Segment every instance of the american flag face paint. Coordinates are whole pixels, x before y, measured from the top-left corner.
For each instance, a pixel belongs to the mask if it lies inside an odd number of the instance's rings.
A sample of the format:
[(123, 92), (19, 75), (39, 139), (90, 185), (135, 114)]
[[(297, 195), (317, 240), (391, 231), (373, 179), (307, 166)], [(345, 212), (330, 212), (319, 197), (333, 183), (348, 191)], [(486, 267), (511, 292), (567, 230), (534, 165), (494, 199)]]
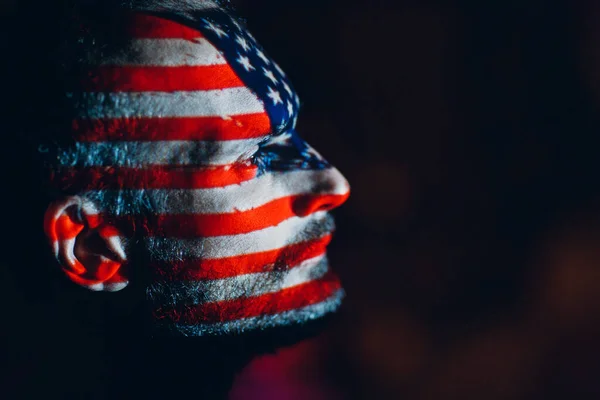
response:
[[(73, 144), (58, 149), (53, 167), (53, 183), (66, 193), (74, 193), (81, 199), (89, 226), (110, 226), (101, 233), (106, 239), (129, 243), (126, 253), (135, 245), (142, 246), (151, 280), (146, 293), (157, 323), (172, 332), (192, 336), (228, 333), (308, 321), (337, 309), (344, 292), (328, 265), (325, 250), (335, 226), (328, 212), (343, 203), (349, 195), (349, 186), (343, 176), (301, 138), (295, 130), (300, 101), (287, 77), (235, 17), (210, 2), (197, 2), (193, 9), (130, 11), (123, 20), (123, 40), (114, 48), (104, 48), (100, 56), (91, 49), (85, 62), (86, 73), (77, 90), (66, 93), (75, 114), (72, 126)], [(75, 276), (71, 279), (94, 290), (119, 290), (134, 278), (123, 269), (112, 274), (109, 286)], [(79, 234), (67, 227), (49, 236), (60, 262), (77, 254), (61, 254), (62, 244)], [(128, 254), (122, 254), (121, 262), (135, 262)]]

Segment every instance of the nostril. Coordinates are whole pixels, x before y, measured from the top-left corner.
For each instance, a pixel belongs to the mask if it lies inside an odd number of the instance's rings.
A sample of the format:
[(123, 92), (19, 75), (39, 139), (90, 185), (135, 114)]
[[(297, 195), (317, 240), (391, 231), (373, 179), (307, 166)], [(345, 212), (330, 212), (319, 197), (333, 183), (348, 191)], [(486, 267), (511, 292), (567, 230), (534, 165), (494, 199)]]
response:
[(301, 196), (295, 199), (293, 206), (293, 210), (296, 215), (302, 216), (306, 216), (319, 211), (329, 211), (339, 206), (345, 202), (349, 194), (345, 194), (343, 195), (315, 195)]

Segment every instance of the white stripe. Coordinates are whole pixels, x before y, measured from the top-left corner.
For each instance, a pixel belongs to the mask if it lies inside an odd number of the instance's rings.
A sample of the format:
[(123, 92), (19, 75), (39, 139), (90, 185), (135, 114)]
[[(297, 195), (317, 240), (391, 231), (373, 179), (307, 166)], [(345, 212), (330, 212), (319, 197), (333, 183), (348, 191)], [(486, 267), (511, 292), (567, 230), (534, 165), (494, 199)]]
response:
[(243, 140), (219, 141), (163, 141), (141, 142), (79, 142), (59, 156), (58, 163), (62, 166), (94, 167), (99, 166), (132, 167), (132, 168), (156, 165), (225, 165), (250, 158), (258, 149), (258, 145), (264, 138), (254, 138)]
[(231, 88), (205, 91), (143, 92), (98, 93), (94, 92), (68, 94), (76, 103), (79, 118), (119, 118), (142, 117), (228, 117), (234, 115), (250, 114), (264, 112), (264, 105), (251, 90), (245, 87)]
[(128, 46), (117, 54), (106, 57), (99, 60), (99, 65), (110, 66), (159, 66), (163, 67), (225, 65), (227, 62), (223, 56), (209, 41), (201, 37), (193, 39), (135, 39), (130, 42)]
[(219, 8), (219, 5), (215, 1), (207, 0), (126, 0), (121, 3), (123, 7), (135, 10), (160, 11), (193, 11)]
[(123, 239), (117, 236), (112, 236), (114, 237), (109, 237), (106, 239), (107, 243), (107, 248), (111, 251), (115, 253), (120, 258), (119, 262), (123, 262), (127, 260), (127, 256), (125, 252), (123, 241)]
[(74, 253), (74, 249), (76, 240), (76, 238), (62, 240), (59, 246), (59, 250), (64, 250), (58, 254), (63, 256), (62, 262), (69, 266), (72, 266), (78, 263), (77, 258)]
[(337, 310), (340, 306), (345, 296), (344, 290), (340, 289), (334, 295), (322, 302), (302, 308), (296, 309), (273, 315), (267, 315), (211, 324), (186, 325), (180, 324), (174, 324), (170, 325), (167, 323), (161, 327), (171, 334), (179, 334), (185, 336), (202, 336), (228, 334), (240, 334), (258, 328), (263, 329), (267, 328), (297, 324), (320, 318)]
[(188, 239), (157, 237), (144, 238), (154, 259), (158, 261), (171, 261), (175, 259), (191, 259), (195, 258), (214, 259), (244, 255), (260, 252), (274, 250), (290, 245), (317, 239), (326, 235), (334, 229), (333, 219), (325, 212), (318, 212), (306, 217), (293, 217), (288, 219), (276, 226), (254, 231), (246, 234), (218, 236)]
[(154, 212), (161, 214), (205, 214), (228, 213), (239, 211), (247, 211), (283, 197), (306, 194), (315, 194), (344, 195), (349, 192), (349, 185), (338, 170), (334, 168), (323, 170), (305, 170), (285, 172), (273, 172), (262, 175), (255, 179), (240, 184), (216, 188), (180, 190), (158, 189), (136, 190), (118, 190), (92, 191), (84, 193), (83, 197), (104, 207), (104, 212), (116, 215), (127, 214), (135, 211), (123, 205), (139, 203), (151, 204)]
[(91, 290), (94, 291), (101, 291), (116, 292), (122, 290), (128, 286), (128, 281), (123, 281), (125, 282), (109, 283), (99, 283), (91, 285), (87, 285), (86, 287)]
[(228, 278), (212, 280), (177, 282), (156, 282), (149, 286), (146, 292), (152, 302), (163, 305), (193, 305), (252, 297), (273, 293), (323, 278), (329, 269), (325, 255), (311, 259), (306, 260), (299, 265), (285, 271), (272, 271), (242, 275)]

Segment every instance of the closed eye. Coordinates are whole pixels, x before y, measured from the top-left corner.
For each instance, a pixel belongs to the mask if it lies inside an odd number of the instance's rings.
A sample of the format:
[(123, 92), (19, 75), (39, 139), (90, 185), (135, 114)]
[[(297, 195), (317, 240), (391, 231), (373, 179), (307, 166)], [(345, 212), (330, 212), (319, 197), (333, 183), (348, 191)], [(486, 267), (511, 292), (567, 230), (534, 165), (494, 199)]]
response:
[(241, 155), (238, 159), (238, 161), (245, 161), (249, 159), (253, 158), (258, 154), (260, 150), (268, 146), (284, 145), (288, 143), (292, 136), (292, 132), (288, 132), (281, 134), (271, 134), (263, 139), (260, 143), (251, 147)]
[(239, 162), (243, 162), (249, 160), (256, 155), (256, 154), (260, 149), (260, 148), (261, 143), (255, 145), (250, 146), (250, 147), (239, 156), (238, 161)]
[(286, 133), (275, 135), (270, 136), (266, 141), (261, 144), (265, 145), (271, 145), (284, 144), (290, 140), (292, 136), (292, 132), (286, 132)]

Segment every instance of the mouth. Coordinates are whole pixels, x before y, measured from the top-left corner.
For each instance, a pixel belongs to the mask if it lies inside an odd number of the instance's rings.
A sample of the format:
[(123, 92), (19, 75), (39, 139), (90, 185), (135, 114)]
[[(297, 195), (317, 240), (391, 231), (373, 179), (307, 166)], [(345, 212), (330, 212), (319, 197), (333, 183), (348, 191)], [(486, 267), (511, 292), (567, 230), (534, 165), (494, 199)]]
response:
[(182, 238), (158, 237), (146, 238), (151, 254), (150, 266), (157, 280), (174, 281), (209, 280), (229, 278), (240, 275), (286, 269), (298, 264), (305, 260), (325, 254), (326, 246), (330, 243), (335, 227), (334, 218), (326, 212), (318, 212), (309, 217), (297, 218), (284, 222), (276, 226), (256, 232), (241, 235), (186, 239)]
[(287, 270), (309, 259), (321, 256), (325, 256), (327, 247), (331, 242), (335, 228), (335, 223), (333, 217), (326, 213), (321, 220), (312, 220), (300, 234), (300, 240), (294, 239), (295, 243), (285, 247), (281, 252), (276, 262), (272, 264), (273, 270)]
[(322, 212), (313, 213), (313, 218), (311, 218), (300, 234), (300, 236), (309, 240), (313, 239), (316, 237), (322, 237), (327, 235), (331, 235), (335, 230), (335, 221), (332, 215), (326, 212)]

